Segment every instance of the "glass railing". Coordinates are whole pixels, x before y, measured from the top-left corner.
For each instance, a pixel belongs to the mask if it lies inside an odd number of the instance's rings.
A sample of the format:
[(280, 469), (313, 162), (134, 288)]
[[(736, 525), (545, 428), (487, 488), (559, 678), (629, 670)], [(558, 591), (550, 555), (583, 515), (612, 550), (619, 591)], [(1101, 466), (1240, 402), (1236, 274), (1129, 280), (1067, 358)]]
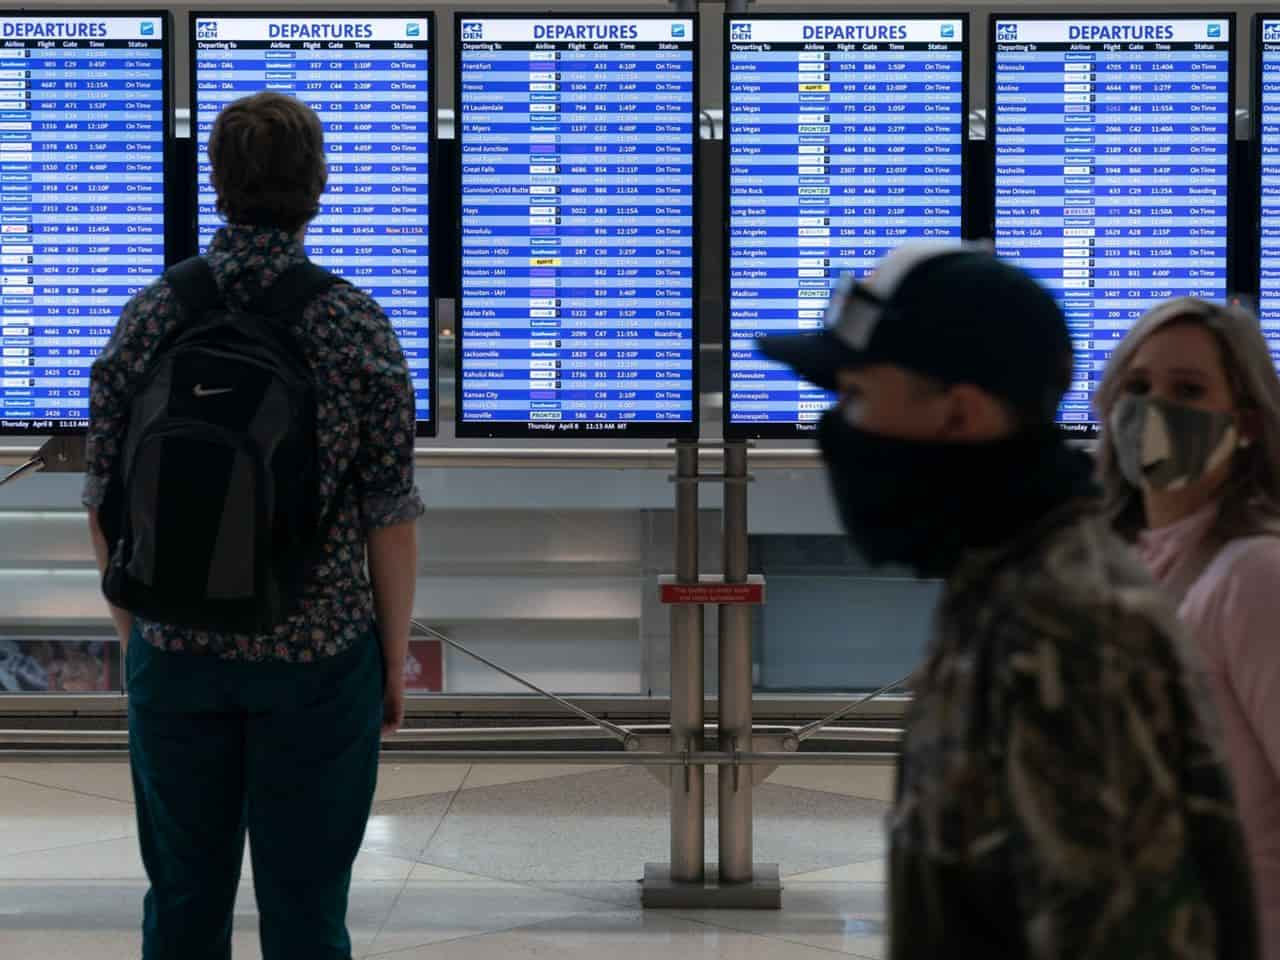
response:
[[(670, 610), (658, 601), (657, 577), (672, 570), (674, 528), (669, 453), (657, 444), (635, 464), (612, 463), (610, 450), (565, 451), (547, 467), (545, 447), (527, 455), (514, 449), (488, 459), (481, 449), (455, 463), (428, 450), (417, 476), (429, 511), (421, 522), (416, 616), (468, 647), (556, 693), (574, 697), (661, 700), (669, 689)], [(882, 685), (907, 672), (922, 650), (937, 587), (897, 575), (872, 574), (859, 565), (839, 533), (817, 461), (802, 451), (762, 451), (753, 454), (751, 569), (768, 577), (768, 602), (755, 616), (754, 677), (760, 693), (822, 700)], [(89, 695), (121, 692), (118, 649), (101, 599), (75, 476), (35, 475), (0, 491), (0, 695)], [(423, 697), (527, 698), (518, 685), (434, 640), (422, 637), (411, 647), (410, 686)], [(720, 489), (709, 483), (702, 492), (701, 567), (707, 574), (719, 571)], [(706, 618), (707, 689), (716, 690), (716, 610)], [(716, 469), (716, 451), (705, 452), (707, 471)]]

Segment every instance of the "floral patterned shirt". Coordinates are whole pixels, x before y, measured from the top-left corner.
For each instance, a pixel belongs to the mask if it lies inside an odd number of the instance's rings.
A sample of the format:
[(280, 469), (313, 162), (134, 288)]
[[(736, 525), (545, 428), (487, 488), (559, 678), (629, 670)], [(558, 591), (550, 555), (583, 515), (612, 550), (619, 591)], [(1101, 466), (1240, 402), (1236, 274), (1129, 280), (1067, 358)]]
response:
[[(388, 319), (370, 295), (345, 283), (331, 287), (306, 307), (300, 327), (292, 328), (315, 374), (322, 509), (334, 518), (322, 561), (315, 566), (298, 612), (268, 636), (223, 635), (140, 621), (136, 624), (144, 640), (163, 650), (213, 655), (227, 660), (307, 662), (340, 654), (371, 633), (374, 626), (373, 596), (366, 570), (366, 541), (369, 530), (415, 520), (424, 510), (414, 483), (415, 397), (407, 363)], [(124, 308), (113, 336), (92, 368), (84, 505), (97, 509), (104, 502), (108, 481), (119, 466), (119, 455), (131, 400), (161, 341), (179, 322), (181, 309), (174, 291), (163, 278), (135, 296)], [(228, 306), (243, 306), (262, 293), (287, 269), (308, 259), (299, 240), (285, 231), (231, 225), (218, 231), (206, 256)], [(341, 479), (354, 464), (354, 481), (344, 485), (341, 502), (333, 504)]]

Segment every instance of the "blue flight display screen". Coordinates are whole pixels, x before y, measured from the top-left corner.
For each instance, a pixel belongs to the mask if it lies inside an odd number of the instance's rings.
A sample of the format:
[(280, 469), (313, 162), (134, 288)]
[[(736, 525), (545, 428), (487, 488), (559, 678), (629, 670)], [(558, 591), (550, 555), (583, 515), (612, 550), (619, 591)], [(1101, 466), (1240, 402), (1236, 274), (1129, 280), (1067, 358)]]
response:
[(432, 140), (432, 19), (406, 16), (301, 17), (258, 12), (252, 16), (193, 15), (193, 111), (199, 179), (198, 216), (201, 249), (205, 248), (222, 222), (210, 178), (207, 144), (217, 115), (231, 101), (267, 89), (295, 96), (314, 109), (323, 123), (329, 175), (320, 213), (307, 229), (305, 244), (309, 257), (372, 295), (390, 318), (414, 378), (419, 433), (431, 433), (434, 421), (429, 244), (430, 169)]
[(754, 342), (760, 335), (820, 330), (830, 290), (842, 273), (867, 274), (888, 251), (913, 238), (961, 238), (966, 99), (965, 18), (744, 17), (727, 20), (728, 251), (727, 434), (787, 438), (812, 431), (834, 397), (759, 354)]
[(696, 21), (691, 17), (458, 17), (457, 39), (461, 206), (461, 268), (458, 406), (458, 436), (590, 435), (689, 437), (697, 430), (694, 187), (697, 106)]
[(998, 254), (1029, 271), (1057, 297), (1066, 314), (1076, 348), (1075, 379), (1058, 416), (1066, 429), (1090, 433), (1096, 428), (1091, 401), (1112, 350), (1144, 312), (1165, 299), (1187, 295), (1222, 301), (1227, 294), (1229, 177), (1233, 114), (1233, 20), (1226, 18), (1162, 18), (1082, 19), (996, 19), (993, 26), (994, 235)]
[(1260, 278), (1258, 309), (1261, 324), (1274, 358), (1280, 364), (1280, 18), (1264, 18), (1261, 23), (1260, 54), (1257, 60), (1261, 74), (1259, 80), (1260, 95), (1256, 107), (1260, 114), (1258, 148), (1261, 167), (1259, 236)]
[(160, 15), (0, 14), (0, 432), (41, 434), (84, 430), (89, 420), (89, 369), (114, 330), (120, 312), (128, 299), (163, 273), (165, 266), (165, 163), (167, 56), (166, 18)]

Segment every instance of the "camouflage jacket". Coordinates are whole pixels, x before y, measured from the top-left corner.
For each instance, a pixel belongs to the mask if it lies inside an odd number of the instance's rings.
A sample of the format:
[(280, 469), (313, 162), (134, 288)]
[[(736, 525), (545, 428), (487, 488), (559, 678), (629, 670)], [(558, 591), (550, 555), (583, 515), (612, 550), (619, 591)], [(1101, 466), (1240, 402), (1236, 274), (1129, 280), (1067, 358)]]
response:
[(930, 653), (918, 674), (902, 755), (897, 799), (890, 817), (890, 957), (895, 960), (934, 960), (941, 957), (1035, 958), (1039, 960), (1202, 960), (1258, 956), (1252, 885), (1233, 801), (1177, 624), (1145, 572), (1085, 504), (1063, 506), (1012, 546), (967, 558), (947, 584)]

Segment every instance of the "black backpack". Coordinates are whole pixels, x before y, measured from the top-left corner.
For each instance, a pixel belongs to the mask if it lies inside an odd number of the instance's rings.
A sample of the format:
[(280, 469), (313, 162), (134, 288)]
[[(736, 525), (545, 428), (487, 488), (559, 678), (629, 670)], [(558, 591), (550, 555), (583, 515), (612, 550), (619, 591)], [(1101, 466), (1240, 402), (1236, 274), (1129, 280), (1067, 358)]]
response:
[(160, 624), (225, 633), (266, 634), (296, 611), (326, 531), (320, 509), (315, 382), (307, 361), (289, 329), (300, 322), (306, 305), (340, 279), (308, 262), (289, 268), (261, 296), (241, 310), (226, 308), (206, 260), (196, 256), (170, 269), (165, 275), (183, 310), (177, 328), (160, 344), (132, 404), (124, 444), (104, 513), (113, 514), (104, 529), (113, 546), (103, 585), (104, 595), (115, 605)]

